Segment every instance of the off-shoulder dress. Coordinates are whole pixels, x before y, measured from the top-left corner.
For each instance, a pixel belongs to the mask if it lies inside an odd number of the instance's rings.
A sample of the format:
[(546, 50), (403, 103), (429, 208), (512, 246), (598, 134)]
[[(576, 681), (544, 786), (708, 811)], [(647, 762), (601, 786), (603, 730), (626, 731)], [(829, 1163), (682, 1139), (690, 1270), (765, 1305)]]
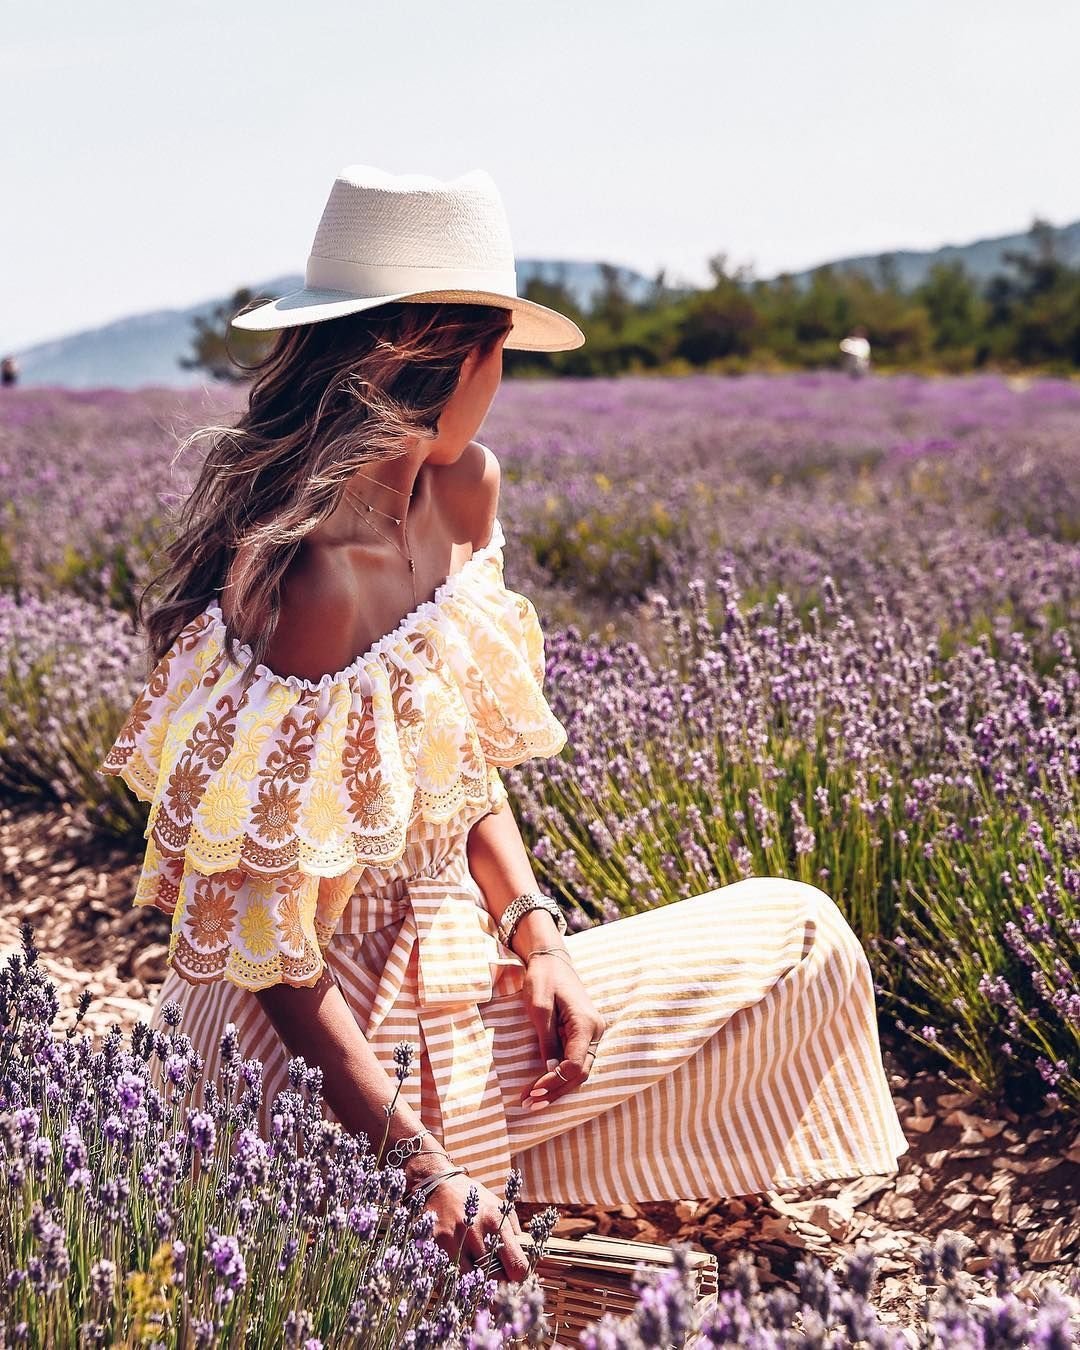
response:
[(399, 624), (343, 670), (313, 681), (260, 668), (248, 688), (224, 653), (222, 609), (213, 602), (187, 625), (151, 673), (100, 769), (121, 778), (150, 807), (143, 864), (133, 904), (155, 906), (171, 916), (169, 972), (149, 1017), (156, 1026), (166, 999), (180, 1001), (185, 1029), (215, 1075), (224, 1027), (236, 1023), (243, 1055), (264, 1062), (263, 1128), (277, 1092), (287, 1085), (288, 1053), (252, 991), (277, 983), (311, 985), (329, 964), (362, 1030), (389, 1071), (396, 1042), (412, 1041), (420, 1063), (402, 1091), (455, 1160), (468, 1164), (473, 1178), (500, 1191), (510, 1165), (523, 1171), (525, 1201), (602, 1203), (731, 1195), (892, 1170), (907, 1147), (881, 1062), (870, 969), (860, 944), (828, 894), (800, 881), (762, 875), (567, 936), (572, 959), (608, 1027), (588, 1081), (535, 1114), (518, 1105), (522, 1089), (545, 1069), (520, 993), (524, 966), (502, 942), (466, 859), (467, 832), (487, 811), (511, 809), (499, 769), (562, 751), (568, 735), (545, 698), (544, 638), (532, 600), (504, 584), (504, 528), (496, 518), (491, 539)]

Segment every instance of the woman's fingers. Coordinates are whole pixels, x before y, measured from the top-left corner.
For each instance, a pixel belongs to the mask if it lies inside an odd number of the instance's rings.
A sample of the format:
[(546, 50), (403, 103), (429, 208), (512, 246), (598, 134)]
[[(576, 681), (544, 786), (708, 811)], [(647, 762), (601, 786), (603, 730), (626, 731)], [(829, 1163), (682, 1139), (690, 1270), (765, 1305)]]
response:
[(546, 1060), (559, 1057), (561, 1050), (558, 1031), (557, 1006), (553, 996), (529, 1003), (527, 1012), (537, 1034), (541, 1055)]
[(539, 1077), (534, 1084), (523, 1092), (521, 1100), (531, 1110), (538, 1110), (551, 1101), (580, 1086), (591, 1073), (604, 1029), (602, 1023), (582, 1020), (570, 1024), (565, 1033), (565, 1051), (561, 1060), (549, 1059), (547, 1072)]
[(518, 1238), (518, 1233), (509, 1229), (508, 1224), (503, 1224), (501, 1228), (496, 1223), (490, 1231), (498, 1232), (499, 1244), (497, 1260), (501, 1265), (507, 1279), (519, 1281), (525, 1278), (529, 1270), (528, 1259)]
[(565, 1040), (564, 1058), (560, 1068), (564, 1076), (571, 1078), (571, 1086), (579, 1086), (589, 1075), (592, 1069), (595, 1057), (590, 1051), (600, 1048), (592, 1043), (600, 1038), (603, 1030), (590, 1021), (574, 1021)]
[(507, 1279), (520, 1281), (528, 1274), (529, 1266), (528, 1260), (515, 1232), (502, 1222), (502, 1215), (496, 1214), (488, 1220), (475, 1223), (466, 1230), (463, 1245), (463, 1266), (465, 1256), (469, 1259), (470, 1267), (478, 1265), (488, 1268), (490, 1254), (484, 1234), (498, 1235), (498, 1246), (494, 1260), (490, 1262), (490, 1273), (497, 1276), (500, 1264)]

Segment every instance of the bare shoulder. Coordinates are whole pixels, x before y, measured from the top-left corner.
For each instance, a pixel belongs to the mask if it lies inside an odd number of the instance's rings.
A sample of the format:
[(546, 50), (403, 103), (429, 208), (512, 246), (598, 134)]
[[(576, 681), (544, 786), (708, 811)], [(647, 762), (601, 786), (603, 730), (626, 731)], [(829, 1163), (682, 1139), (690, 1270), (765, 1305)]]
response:
[(320, 549), (302, 550), (285, 575), (280, 615), (267, 649), (266, 664), (277, 673), (317, 681), (326, 673), (335, 673), (350, 664), (354, 655), (348, 644), (360, 598), (355, 574), (341, 563), (332, 550)]
[(498, 510), (501, 475), (500, 464), (495, 454), (486, 446), (475, 440), (469, 443), (447, 477), (447, 507), (464, 535), (469, 538), (475, 550), (484, 546), (490, 539)]
[[(327, 672), (337, 673), (356, 659), (352, 646), (356, 616), (363, 604), (362, 583), (343, 549), (331, 547), (300, 547), (283, 580), (281, 612), (267, 649), (266, 664), (277, 673), (317, 681)], [(453, 464), (440, 471), (439, 492), (443, 516), (451, 523), (456, 539), (470, 541), (474, 551), (486, 545), (491, 538), (498, 509), (501, 467), (492, 450), (473, 440)], [(228, 584), (222, 595), (222, 612), (229, 618)]]
[(353, 661), (355, 654), (350, 644), (356, 615), (361, 603), (360, 580), (335, 549), (301, 550), (301, 557), (286, 575), (280, 616), (268, 649), (269, 663), (273, 669), (317, 681), (324, 673), (341, 671)]

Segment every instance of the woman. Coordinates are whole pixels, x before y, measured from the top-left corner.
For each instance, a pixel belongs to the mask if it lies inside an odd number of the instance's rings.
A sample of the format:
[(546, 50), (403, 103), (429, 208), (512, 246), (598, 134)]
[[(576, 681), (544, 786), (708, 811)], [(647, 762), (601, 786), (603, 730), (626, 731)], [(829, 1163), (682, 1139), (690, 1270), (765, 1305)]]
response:
[[(525, 1200), (602, 1203), (740, 1193), (892, 1169), (906, 1146), (882, 1072), (868, 961), (832, 899), (811, 885), (780, 878), (753, 878), (568, 937), (557, 905), (539, 891), (498, 769), (561, 750), (567, 735), (543, 696), (543, 639), (532, 602), (504, 585), (497, 457), (474, 439), (501, 382), (503, 347), (560, 351), (585, 340), (569, 318), (517, 297), (509, 232), (495, 185), (479, 171), (446, 183), (353, 166), (337, 176), (298, 292), (236, 316), (235, 327), (284, 330), (259, 370), (238, 426), (197, 432), (211, 443), (146, 622), (154, 670), (102, 766), (151, 803), (146, 857), (136, 899), (173, 915), (169, 973), (153, 1018), (174, 998), (212, 1076), (224, 1027), (235, 1022), (244, 1054), (264, 1061), (264, 1125), (292, 1053), (324, 1068), (327, 1110), (348, 1129), (383, 1139), (435, 1213), (440, 1243), (479, 1258), (510, 1165), (523, 1171)], [(420, 1059), (386, 1125), (400, 1042), (414, 1045)], [(511, 1279), (525, 1272), (517, 1221), (500, 1257)], [(478, 1185), (478, 1217), (466, 1224), (465, 1197)]]

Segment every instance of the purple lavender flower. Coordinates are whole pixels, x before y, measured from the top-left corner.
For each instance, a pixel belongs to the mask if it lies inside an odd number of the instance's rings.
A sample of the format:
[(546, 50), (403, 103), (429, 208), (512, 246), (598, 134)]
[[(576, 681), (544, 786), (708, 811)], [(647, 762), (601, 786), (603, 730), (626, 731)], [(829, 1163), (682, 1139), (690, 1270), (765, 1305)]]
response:
[(213, 1235), (204, 1254), (209, 1261), (218, 1280), (233, 1293), (244, 1287), (247, 1277), (246, 1266), (236, 1237), (229, 1235), (223, 1236)]
[(129, 1071), (124, 1071), (120, 1076), (117, 1082), (117, 1099), (120, 1109), (124, 1114), (129, 1116), (138, 1110), (143, 1101), (144, 1083), (142, 1078)]
[(393, 1057), (395, 1065), (395, 1073), (399, 1082), (403, 1082), (408, 1077), (412, 1070), (415, 1052), (415, 1046), (409, 1042), (403, 1041), (396, 1044), (393, 1049)]
[(187, 1143), (196, 1151), (204, 1155), (212, 1154), (215, 1146), (216, 1138), (216, 1126), (213, 1117), (205, 1112), (189, 1109), (187, 1116)]
[(90, 1272), (91, 1286), (96, 1297), (107, 1303), (112, 1301), (116, 1284), (116, 1265), (110, 1260), (101, 1257), (91, 1265)]
[(64, 1132), (61, 1138), (62, 1152), (62, 1164), (66, 1185), (70, 1188), (85, 1188), (89, 1186), (91, 1178), (87, 1166), (88, 1156), (86, 1146), (77, 1126), (72, 1124)]

